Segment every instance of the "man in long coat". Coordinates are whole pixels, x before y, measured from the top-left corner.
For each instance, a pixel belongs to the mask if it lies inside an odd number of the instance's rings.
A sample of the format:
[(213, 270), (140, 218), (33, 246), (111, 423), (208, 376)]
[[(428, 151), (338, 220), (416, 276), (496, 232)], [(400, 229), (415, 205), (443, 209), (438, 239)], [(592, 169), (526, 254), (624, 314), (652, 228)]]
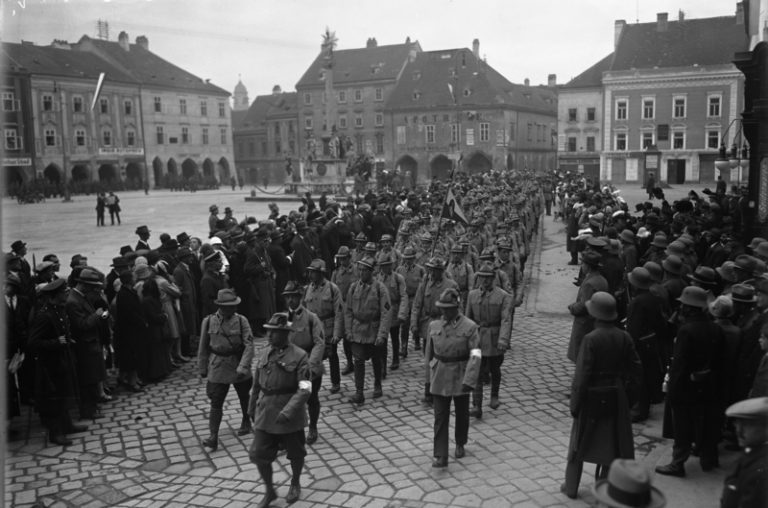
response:
[(582, 256), (582, 268), (585, 274), (584, 278), (580, 285), (576, 301), (567, 308), (574, 317), (567, 354), (568, 359), (575, 363), (578, 355), (582, 338), (594, 328), (594, 320), (589, 314), (585, 305), (594, 293), (601, 291), (608, 292), (608, 284), (606, 280), (599, 272), (601, 257), (596, 251), (585, 251)]
[(182, 320), (184, 325), (181, 337), (181, 350), (183, 356), (191, 356), (194, 354), (191, 348), (190, 339), (199, 335), (199, 329), (200, 319), (197, 312), (198, 306), (198, 291), (197, 286), (194, 281), (194, 276), (189, 266), (195, 263), (195, 257), (191, 250), (185, 246), (179, 249), (177, 256), (179, 262), (173, 272), (173, 280), (181, 292), (181, 296), (179, 300)]

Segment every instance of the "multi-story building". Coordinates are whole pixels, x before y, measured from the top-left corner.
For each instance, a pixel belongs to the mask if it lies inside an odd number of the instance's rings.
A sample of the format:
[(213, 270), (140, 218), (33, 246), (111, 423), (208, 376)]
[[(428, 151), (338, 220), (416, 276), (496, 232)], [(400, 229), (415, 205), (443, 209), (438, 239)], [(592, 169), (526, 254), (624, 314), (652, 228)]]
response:
[(2, 167), (5, 174), (5, 182), (9, 190), (14, 189), (24, 184), (35, 174), (33, 163), (35, 157), (34, 146), (35, 135), (31, 112), (31, 96), (30, 77), (29, 73), (23, 65), (10, 59), (6, 46), (2, 45), (4, 73), (1, 90), (2, 96), (3, 134), (3, 150)]
[(558, 89), (558, 168), (564, 172), (581, 173), (594, 181), (600, 179), (600, 154), (603, 149), (603, 95), (602, 80), (603, 72), (609, 68), (614, 54), (610, 54), (582, 73)]
[[(744, 77), (732, 63), (735, 52), (746, 50), (748, 41), (744, 28), (743, 5), (738, 3), (737, 15), (699, 19), (684, 19), (682, 13), (677, 21), (669, 21), (667, 13), (659, 13), (655, 23), (627, 24), (621, 20), (616, 22), (616, 46), (610, 66), (603, 74), (603, 150), (601, 154), (601, 179), (617, 183), (645, 181), (652, 171), (659, 180), (678, 184), (715, 180), (715, 163), (721, 143), (728, 146), (737, 141), (738, 128), (729, 128), (742, 110)], [(722, 174), (725, 180), (740, 179), (737, 169), (733, 174)]]
[(233, 126), (236, 168), (246, 183), (262, 185), (266, 182), (283, 182), (286, 168), (289, 159), (293, 167), (298, 168), (297, 164), (302, 136), (298, 128), (297, 94), (293, 92), (282, 92), (280, 86), (275, 86), (271, 95), (258, 95), (245, 113)]
[(313, 62), (296, 85), (298, 100), (298, 117), (301, 145), (299, 149), (302, 158), (315, 158), (330, 155), (329, 141), (334, 133), (348, 141), (350, 153), (372, 155), (379, 169), (383, 169), (387, 161), (392, 161), (393, 153), (386, 150), (393, 146), (391, 126), (387, 124), (386, 104), (408, 61), (416, 56), (421, 50), (419, 43), (407, 39), (405, 43), (379, 46), (375, 38), (370, 38), (364, 48), (330, 51), (325, 47)]
[[(13, 72), (6, 79), (15, 80), (16, 92), (22, 99), (13, 106), (21, 106), (21, 113), (16, 115), (27, 126), (25, 136), (12, 139), (12, 130), (6, 129), (5, 134), (6, 157), (24, 151), (19, 160), (31, 159), (30, 164), (20, 164), (10, 169), (11, 179), (25, 181), (43, 179), (56, 185), (71, 181), (75, 186), (97, 180), (109, 185), (119, 180), (133, 181), (138, 188), (143, 177), (144, 150), (140, 111), (139, 84), (133, 77), (94, 55), (75, 52), (65, 41), (54, 41), (53, 45), (44, 47), (25, 42), (21, 44), (2, 43), (4, 56)], [(97, 82), (101, 71), (108, 75), (95, 104), (93, 103)]]
[(117, 42), (94, 39), (84, 36), (73, 47), (76, 51), (95, 55), (133, 77), (141, 87), (138, 105), (143, 121), (144, 156), (147, 166), (151, 168), (147, 176), (151, 186), (163, 185), (169, 180), (196, 178), (210, 182), (214, 179), (226, 183), (235, 176), (232, 167), (234, 163), (230, 113), (229, 92), (178, 67), (150, 52), (148, 39), (142, 35), (136, 38), (135, 44), (131, 44), (126, 33), (121, 31)]
[(554, 75), (550, 76), (548, 86), (517, 85), (510, 82), (479, 57), (479, 42), (476, 38), (472, 50), (465, 48), (417, 53), (410, 58), (386, 106), (392, 146), (394, 169), (401, 172), (406, 182), (409, 175), (413, 183), (424, 183), (435, 177), (444, 179), (453, 167), (470, 172), (482, 172), (492, 169), (530, 169), (542, 171), (555, 168), (556, 144), (557, 100)]

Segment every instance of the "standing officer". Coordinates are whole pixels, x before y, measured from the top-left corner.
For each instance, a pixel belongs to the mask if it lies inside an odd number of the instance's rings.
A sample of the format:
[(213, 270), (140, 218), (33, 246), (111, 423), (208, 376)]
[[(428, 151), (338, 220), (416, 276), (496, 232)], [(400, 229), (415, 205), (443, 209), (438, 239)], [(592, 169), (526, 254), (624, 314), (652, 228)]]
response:
[(354, 369), (356, 394), (348, 400), (355, 405), (364, 403), (365, 362), (373, 357), (374, 385), (373, 398), (380, 398), (383, 394), (381, 385), (382, 373), (382, 366), (376, 353), (376, 347), (385, 343), (390, 326), (390, 305), (388, 289), (380, 282), (373, 278), (373, 273), (375, 262), (372, 257), (366, 257), (358, 261), (360, 279), (351, 285), (345, 304), (345, 330), (350, 341), (354, 360)]
[(306, 405), (311, 393), (311, 386), (307, 353), (297, 345), (291, 344), (288, 337), (291, 327), (287, 313), (276, 313), (264, 326), (267, 331), (270, 348), (266, 349), (257, 361), (253, 375), (253, 385), (248, 410), (254, 431), (254, 438), (249, 451), (249, 458), (256, 466), (265, 485), (265, 495), (257, 508), (267, 508), (277, 497), (273, 482), (272, 462), (276, 460), (279, 445), (283, 446), (291, 463), (292, 476), (291, 485), (286, 500), (290, 504), (298, 500), (301, 492), (300, 479), (306, 453), (304, 428), (307, 423)]
[(451, 399), (453, 401), (456, 414), (455, 437), (456, 444), (455, 455), (457, 459), (465, 456), (464, 446), (468, 440), (469, 418), (469, 392), (473, 390), (478, 381), (478, 370), (469, 368), (471, 358), (480, 359), (478, 328), (474, 322), (460, 313), (459, 308), (460, 303), (458, 289), (450, 288), (442, 292), (436, 306), (442, 311), (443, 319), (436, 319), (429, 324), (424, 357), (427, 382), (434, 400), (434, 422), (433, 467), (438, 468), (448, 467), (448, 439)]
[[(338, 251), (335, 257), (337, 265), (331, 277), (331, 282), (337, 285), (340, 292), (343, 304), (345, 303), (349, 288), (356, 279), (357, 275), (354, 268), (351, 263), (351, 254), (348, 246), (341, 246)], [(345, 323), (342, 315), (340, 334), (333, 339), (337, 340), (342, 337), (343, 348), (347, 364), (340, 374), (347, 375), (353, 372), (353, 360), (351, 350), (351, 346), (344, 329)], [(332, 374), (332, 383), (333, 381), (333, 371)]]
[(293, 281), (288, 281), (283, 293), (288, 309), (288, 318), (291, 322), (291, 332), (289, 336), (289, 341), (303, 349), (308, 354), (309, 378), (312, 383), (312, 391), (308, 404), (310, 421), (307, 439), (307, 444), (313, 444), (317, 439), (317, 423), (319, 418), (320, 406), (318, 395), (322, 383), (323, 365), (323, 358), (325, 350), (323, 323), (316, 314), (306, 309), (301, 303), (303, 292), (298, 284)]
[[(303, 305), (310, 311), (317, 315), (323, 325), (322, 329), (325, 342), (325, 351), (322, 359), (328, 359), (332, 386), (331, 393), (336, 393), (340, 391), (340, 370), (337, 344), (343, 334), (343, 305), (342, 294), (338, 286), (325, 278), (326, 270), (325, 260), (319, 259), (314, 259), (308, 268), (310, 283), (305, 289), (303, 297)], [(310, 401), (310, 413), (312, 412)]]
[[(399, 337), (401, 324), (408, 320), (409, 302), (406, 287), (406, 283), (402, 275), (392, 272), (394, 261), (391, 254), (382, 254), (377, 261), (380, 270), (376, 277), (389, 291), (390, 305), (390, 325), (389, 332), (392, 342), (392, 361), (391, 370), (397, 370), (399, 366), (400, 342)], [(386, 339), (384, 344), (378, 349), (379, 357), (382, 363), (383, 378), (386, 378), (387, 367), (386, 363), (388, 350)]]
[[(413, 303), (420, 283), (426, 276), (426, 269), (415, 263), (416, 251), (412, 246), (408, 246), (404, 250), (401, 257), (402, 263), (396, 268), (395, 272), (403, 277), (405, 282), (407, 295), (409, 303)], [(400, 328), (401, 350), (399, 356), (406, 358), (408, 349), (408, 338), (410, 327), (410, 314), (409, 312)]]
[[(501, 375), (501, 365), (504, 359), (504, 354), (510, 345), (514, 307), (514, 302), (512, 296), (501, 288), (494, 286), (494, 279), (495, 271), (490, 263), (485, 263), (478, 272), (481, 282), (481, 288), (472, 290), (469, 294), (466, 306), (466, 316), (475, 322), (479, 327), (480, 348), (482, 353), (481, 372), (481, 377), (487, 377), (490, 372), (491, 386), (491, 396), (490, 407), (495, 410), (499, 405), (499, 394)], [(473, 407), (470, 414), (477, 418), (482, 418), (483, 384), (478, 382), (474, 392)]]
[(223, 414), (223, 405), (231, 384), (233, 384), (240, 401), (242, 416), (241, 428), (236, 433), (241, 436), (250, 432), (251, 428), (248, 416), (248, 395), (252, 384), (250, 367), (254, 353), (252, 332), (247, 319), (235, 311), (241, 300), (232, 289), (222, 289), (214, 302), (218, 308), (216, 312), (205, 317), (202, 321), (198, 355), (198, 366), (201, 378), (207, 378), (206, 392), (211, 404), (209, 415), (209, 437), (203, 441), (203, 445), (215, 451), (218, 446), (218, 434)]

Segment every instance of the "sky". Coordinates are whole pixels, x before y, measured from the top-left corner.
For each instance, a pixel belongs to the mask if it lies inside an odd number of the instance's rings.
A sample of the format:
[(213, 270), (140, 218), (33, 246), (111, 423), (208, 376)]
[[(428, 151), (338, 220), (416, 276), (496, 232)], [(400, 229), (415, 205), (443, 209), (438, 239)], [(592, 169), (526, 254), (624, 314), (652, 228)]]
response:
[(613, 51), (614, 21), (621, 18), (630, 23), (655, 21), (658, 12), (669, 12), (669, 20), (676, 20), (681, 9), (687, 19), (735, 15), (736, 1), (724, 0), (453, 0), (241, 0), (2, 0), (1, 39), (5, 42), (29, 41), (45, 46), (57, 38), (76, 42), (83, 35), (96, 36), (98, 19), (109, 21), (109, 39), (115, 41), (122, 30), (127, 32), (132, 43), (138, 35), (146, 35), (152, 52), (180, 67), (231, 92), (240, 78), (248, 89), (250, 99), (270, 93), (274, 84), (290, 92), (319, 53), (322, 34), (327, 26), (338, 38), (337, 50), (364, 47), (369, 37), (375, 37), (379, 45), (403, 43), (408, 36), (426, 51), (464, 47), (471, 48), (474, 37), (480, 40), (480, 53), (489, 64), (515, 84), (529, 77), (531, 84), (546, 84), (548, 74), (556, 74), (559, 85), (568, 81)]

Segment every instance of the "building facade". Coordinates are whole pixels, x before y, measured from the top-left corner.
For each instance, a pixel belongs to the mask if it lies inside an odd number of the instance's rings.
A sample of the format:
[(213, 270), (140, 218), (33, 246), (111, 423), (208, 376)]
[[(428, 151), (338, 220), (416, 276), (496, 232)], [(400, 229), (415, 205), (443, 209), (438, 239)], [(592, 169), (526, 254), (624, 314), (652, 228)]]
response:
[(30, 77), (26, 69), (16, 63), (8, 61), (4, 68), (4, 73), (1, 90), (2, 96), (3, 131), (3, 150), (2, 167), (5, 174), (5, 182), (8, 189), (18, 189), (34, 175), (35, 145), (35, 133), (31, 117)]

